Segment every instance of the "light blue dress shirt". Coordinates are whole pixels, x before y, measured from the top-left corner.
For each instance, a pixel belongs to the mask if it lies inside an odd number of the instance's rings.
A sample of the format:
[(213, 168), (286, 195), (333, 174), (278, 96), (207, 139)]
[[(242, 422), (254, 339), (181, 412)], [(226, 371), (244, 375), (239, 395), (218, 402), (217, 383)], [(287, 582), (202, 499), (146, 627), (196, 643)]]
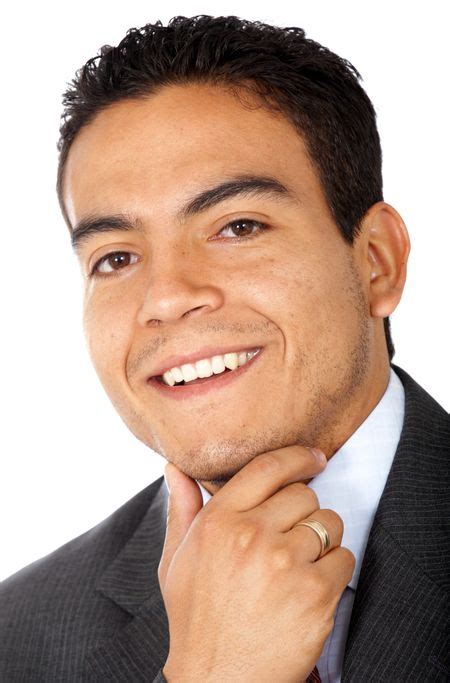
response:
[[(350, 549), (356, 558), (356, 564), (352, 579), (344, 591), (336, 609), (333, 629), (326, 641), (317, 665), (323, 683), (340, 683), (343, 660), (353, 602), (369, 534), (401, 434), (404, 416), (404, 390), (401, 381), (391, 367), (389, 383), (384, 395), (366, 419), (332, 457), (324, 471), (317, 475), (308, 485), (316, 492), (321, 509), (331, 509), (338, 513), (345, 525), (341, 545)], [(212, 496), (198, 481), (205, 504)]]

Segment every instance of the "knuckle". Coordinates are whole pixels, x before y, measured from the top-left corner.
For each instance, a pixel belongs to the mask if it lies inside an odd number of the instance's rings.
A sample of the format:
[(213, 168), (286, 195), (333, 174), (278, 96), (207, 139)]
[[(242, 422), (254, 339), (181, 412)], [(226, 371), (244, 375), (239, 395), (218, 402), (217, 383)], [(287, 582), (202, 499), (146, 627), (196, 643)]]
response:
[(313, 509), (320, 509), (320, 504), (319, 500), (315, 491), (303, 482), (294, 482), (288, 485), (289, 488), (293, 487), (292, 490), (306, 498), (306, 503), (307, 501), (309, 507)]
[(276, 571), (288, 571), (293, 569), (295, 565), (295, 557), (291, 549), (287, 547), (280, 547), (273, 550), (270, 555), (270, 561), (272, 569)]
[(326, 513), (328, 518), (332, 518), (330, 520), (336, 529), (338, 534), (342, 537), (344, 529), (344, 524), (342, 519), (336, 511), (329, 509), (327, 509), (322, 511)]
[(253, 547), (260, 536), (261, 530), (260, 526), (254, 519), (243, 519), (236, 523), (233, 532), (234, 549), (239, 555), (248, 552), (249, 548)]
[(356, 564), (356, 559), (352, 551), (346, 547), (341, 546), (340, 551), (341, 549), (341, 554), (344, 561), (348, 567), (349, 571), (353, 572), (355, 568)]
[(305, 485), (305, 493), (310, 500), (311, 501), (311, 505), (314, 505), (315, 509), (319, 509), (320, 505), (318, 497), (315, 491), (309, 487), (310, 486)]

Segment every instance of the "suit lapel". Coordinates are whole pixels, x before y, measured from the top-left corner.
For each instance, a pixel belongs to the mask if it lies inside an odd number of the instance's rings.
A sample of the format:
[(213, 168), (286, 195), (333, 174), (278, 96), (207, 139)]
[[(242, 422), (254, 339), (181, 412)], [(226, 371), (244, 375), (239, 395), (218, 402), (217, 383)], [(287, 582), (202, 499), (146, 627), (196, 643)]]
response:
[[(448, 415), (406, 372), (393, 365), (405, 388), (405, 420), (394, 460), (371, 529), (362, 565), (349, 627), (342, 673), (342, 683), (359, 683), (363, 681), (416, 681), (435, 683), (447, 681), (450, 674), (449, 648), (444, 638), (450, 578), (444, 562), (450, 551), (448, 535), (444, 534), (444, 521), (449, 519), (448, 502), (448, 465), (450, 434)], [(167, 509), (167, 493), (163, 478), (161, 484), (143, 520), (131, 538), (103, 575), (97, 587), (102, 594), (112, 600), (129, 615), (129, 623), (114, 635), (99, 642), (86, 658), (82, 680), (151, 681), (167, 659), (169, 644), (168, 621), (157, 577), (157, 570), (164, 544)]]
[(112, 637), (100, 642), (86, 658), (84, 667), (83, 680), (146, 681), (152, 681), (158, 670), (163, 667), (168, 655), (169, 637), (167, 617), (158, 581), (157, 571), (164, 544), (167, 512), (167, 490), (162, 477), (161, 484), (143, 520), (131, 538), (102, 576), (97, 588), (104, 596), (109, 598), (129, 614), (130, 618), (129, 623)]
[(349, 627), (341, 679), (343, 683), (358, 683), (362, 681), (447, 681), (450, 674), (449, 651), (445, 625), (448, 614), (448, 591), (450, 578), (448, 572), (449, 538), (443, 523), (449, 519), (448, 500), (448, 465), (450, 434), (448, 415), (405, 371), (393, 365), (405, 388), (405, 418), (399, 443), (371, 529), (362, 565)]

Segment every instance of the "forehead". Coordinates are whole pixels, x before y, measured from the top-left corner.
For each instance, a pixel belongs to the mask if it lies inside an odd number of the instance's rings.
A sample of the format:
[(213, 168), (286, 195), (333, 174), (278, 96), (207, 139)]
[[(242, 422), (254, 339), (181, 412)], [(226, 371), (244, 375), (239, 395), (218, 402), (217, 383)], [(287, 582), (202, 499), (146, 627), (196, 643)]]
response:
[(85, 213), (103, 211), (121, 211), (138, 212), (151, 205), (161, 211), (173, 212), (194, 191), (213, 180), (222, 180), (228, 176), (244, 172), (272, 175), (298, 191), (298, 195), (322, 192), (301, 136), (291, 122), (281, 114), (270, 112), (254, 97), (247, 93), (236, 96), (225, 88), (201, 84), (165, 86), (158, 92), (143, 100), (125, 100), (108, 106), (78, 133), (69, 151), (64, 177), (63, 195), (72, 225)]

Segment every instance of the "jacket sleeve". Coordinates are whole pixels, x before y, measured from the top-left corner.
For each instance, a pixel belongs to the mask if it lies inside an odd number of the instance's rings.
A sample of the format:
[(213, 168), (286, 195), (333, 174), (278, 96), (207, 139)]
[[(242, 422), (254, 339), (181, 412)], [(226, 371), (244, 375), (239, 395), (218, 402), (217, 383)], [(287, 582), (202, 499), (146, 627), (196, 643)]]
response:
[(162, 672), (162, 669), (160, 669), (154, 679), (152, 683), (168, 683)]

